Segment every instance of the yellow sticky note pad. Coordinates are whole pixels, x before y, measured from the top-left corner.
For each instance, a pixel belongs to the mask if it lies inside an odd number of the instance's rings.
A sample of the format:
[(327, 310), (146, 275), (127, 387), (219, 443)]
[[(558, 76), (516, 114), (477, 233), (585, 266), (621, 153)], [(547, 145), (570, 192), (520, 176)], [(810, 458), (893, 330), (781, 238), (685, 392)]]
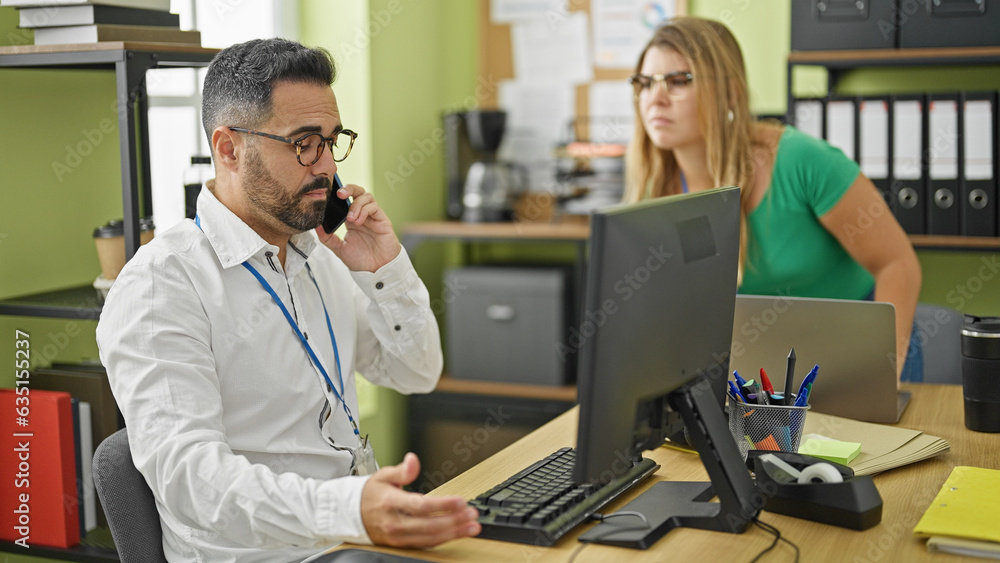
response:
[(822, 440), (814, 438), (810, 438), (800, 445), (798, 453), (816, 457), (844, 465), (848, 465), (852, 461), (858, 456), (861, 450), (861, 444), (854, 442), (848, 442), (833, 440)]

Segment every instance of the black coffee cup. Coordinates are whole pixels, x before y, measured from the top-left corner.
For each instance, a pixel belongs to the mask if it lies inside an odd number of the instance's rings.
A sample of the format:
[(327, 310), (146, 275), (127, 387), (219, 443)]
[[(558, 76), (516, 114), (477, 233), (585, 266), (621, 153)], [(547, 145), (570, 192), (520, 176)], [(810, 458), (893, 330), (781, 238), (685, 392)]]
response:
[(965, 315), (962, 331), (962, 369), (966, 427), (972, 430), (982, 432), (1000, 432), (1000, 317), (980, 317)]

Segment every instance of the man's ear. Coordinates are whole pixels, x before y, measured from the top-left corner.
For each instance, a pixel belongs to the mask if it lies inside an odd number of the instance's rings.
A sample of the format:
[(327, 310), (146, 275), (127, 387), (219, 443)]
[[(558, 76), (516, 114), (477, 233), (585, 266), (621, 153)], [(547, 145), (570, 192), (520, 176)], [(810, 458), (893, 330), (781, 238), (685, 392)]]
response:
[(217, 127), (212, 134), (212, 143), (217, 164), (224, 167), (228, 170), (234, 172), (238, 169), (239, 161), (243, 148), (242, 139), (234, 132), (226, 127)]

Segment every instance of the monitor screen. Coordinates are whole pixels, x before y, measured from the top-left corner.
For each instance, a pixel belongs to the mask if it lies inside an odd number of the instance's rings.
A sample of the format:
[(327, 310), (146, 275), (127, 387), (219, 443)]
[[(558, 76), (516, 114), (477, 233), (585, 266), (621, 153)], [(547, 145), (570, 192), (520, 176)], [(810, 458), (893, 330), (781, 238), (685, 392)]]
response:
[(660, 198), (600, 211), (592, 216), (587, 278), (579, 329), (581, 337), (578, 374), (579, 420), (575, 477), (576, 482), (606, 482), (621, 475), (644, 451), (662, 445), (664, 438), (683, 430), (678, 414), (667, 409), (667, 394), (693, 383), (716, 396), (721, 406), (724, 400), (736, 294), (739, 245), (740, 189), (720, 188), (702, 192)]

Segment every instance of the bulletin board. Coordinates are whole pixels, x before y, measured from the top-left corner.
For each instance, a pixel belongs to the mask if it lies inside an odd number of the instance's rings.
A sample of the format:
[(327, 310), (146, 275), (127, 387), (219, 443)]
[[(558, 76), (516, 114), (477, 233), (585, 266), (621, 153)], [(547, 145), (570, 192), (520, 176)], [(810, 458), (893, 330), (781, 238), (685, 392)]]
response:
[[(479, 0), (479, 24), (478, 67), (480, 76), (489, 77), (497, 83), (507, 80), (517, 80), (512, 49), (512, 25), (507, 23), (496, 23), (491, 17), (491, 2), (496, 0)], [(634, 71), (635, 60), (631, 60), (627, 65), (614, 68), (592, 65), (593, 76), (591, 81), (575, 85), (575, 101), (572, 113), (575, 117), (575, 140), (590, 141), (588, 119), (591, 88), (595, 82), (620, 80), (624, 82)], [(581, 12), (588, 15), (589, 44), (587, 48), (593, 51), (594, 35), (592, 4), (602, 0), (565, 0), (565, 13)], [(671, 6), (674, 16), (687, 14), (687, 0), (659, 0), (658, 4), (667, 4)], [(498, 89), (492, 89), (481, 101), (481, 106), (485, 108), (499, 108)], [(603, 0), (605, 4), (614, 3)]]

